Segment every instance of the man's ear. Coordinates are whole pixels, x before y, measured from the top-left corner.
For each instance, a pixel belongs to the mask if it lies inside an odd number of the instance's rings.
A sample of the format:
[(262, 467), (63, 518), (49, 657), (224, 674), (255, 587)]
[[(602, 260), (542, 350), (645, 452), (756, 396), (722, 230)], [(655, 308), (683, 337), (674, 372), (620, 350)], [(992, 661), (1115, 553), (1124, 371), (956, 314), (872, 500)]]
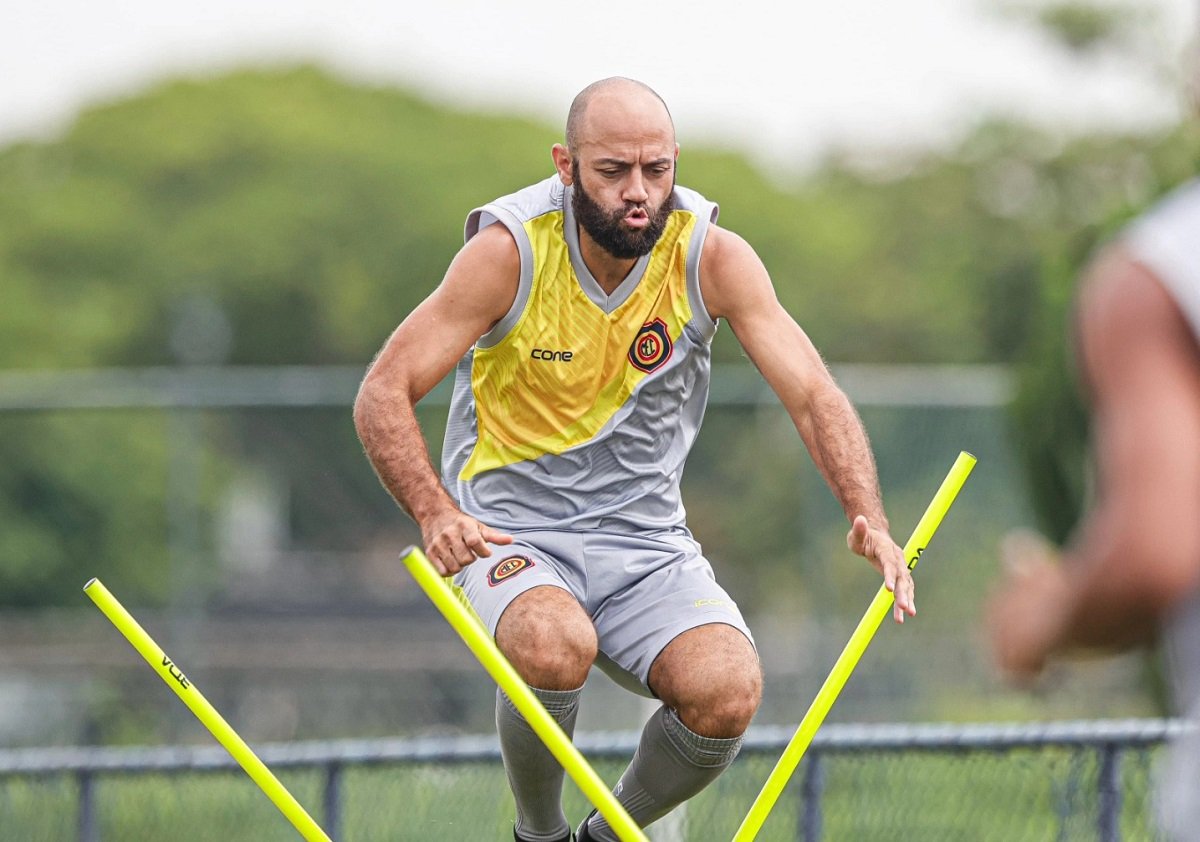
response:
[(564, 145), (556, 143), (552, 148), (552, 158), (561, 181), (566, 185), (571, 185), (573, 181), (572, 172), (572, 158), (570, 152)]

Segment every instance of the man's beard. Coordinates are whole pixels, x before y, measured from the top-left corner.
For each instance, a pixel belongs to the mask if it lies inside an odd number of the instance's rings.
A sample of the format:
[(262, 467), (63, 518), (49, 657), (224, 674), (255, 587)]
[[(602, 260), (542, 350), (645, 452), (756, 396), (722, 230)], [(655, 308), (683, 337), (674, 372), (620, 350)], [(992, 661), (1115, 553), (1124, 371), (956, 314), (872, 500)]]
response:
[(636, 259), (648, 254), (663, 234), (670, 214), (674, 208), (674, 181), (670, 193), (656, 210), (647, 205), (640, 205), (649, 215), (649, 224), (643, 229), (632, 229), (624, 224), (624, 218), (639, 205), (627, 202), (620, 210), (610, 211), (594, 200), (583, 188), (577, 162), (572, 162), (573, 185), (572, 206), (577, 221), (597, 245), (617, 259)]

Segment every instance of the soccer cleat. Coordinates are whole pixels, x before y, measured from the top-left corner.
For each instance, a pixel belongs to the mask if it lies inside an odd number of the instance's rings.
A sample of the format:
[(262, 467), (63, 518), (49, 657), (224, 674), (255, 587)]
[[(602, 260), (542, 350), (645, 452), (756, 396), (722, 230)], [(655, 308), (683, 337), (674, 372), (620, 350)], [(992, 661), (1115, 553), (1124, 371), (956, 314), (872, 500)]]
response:
[(594, 842), (593, 838), (588, 831), (588, 823), (591, 817), (597, 813), (597, 809), (593, 809), (578, 827), (575, 836), (575, 842)]
[[(567, 835), (556, 842), (575, 842), (575, 837), (569, 830)], [(515, 842), (527, 842), (519, 836), (514, 827), (513, 834)]]

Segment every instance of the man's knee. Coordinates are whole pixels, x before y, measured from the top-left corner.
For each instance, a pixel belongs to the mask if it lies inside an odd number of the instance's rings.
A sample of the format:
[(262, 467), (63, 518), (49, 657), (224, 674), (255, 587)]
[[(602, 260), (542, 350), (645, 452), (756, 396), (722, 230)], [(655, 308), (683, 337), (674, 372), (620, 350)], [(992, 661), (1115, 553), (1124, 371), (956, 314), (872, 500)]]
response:
[(531, 686), (548, 690), (568, 690), (582, 686), (598, 651), (597, 636), (593, 625), (579, 604), (569, 592), (553, 586), (539, 586), (520, 595), (506, 608), (497, 627), (496, 640), (499, 647), (525, 681)]
[(748, 673), (739, 680), (726, 683), (720, 697), (700, 706), (695, 717), (697, 726), (691, 730), (715, 737), (728, 737), (739, 736), (746, 731), (761, 702), (762, 684), (760, 671), (756, 669), (752, 675)]
[(651, 686), (664, 702), (675, 710), (685, 726), (703, 736), (722, 738), (736, 737), (745, 732), (760, 704), (762, 692), (762, 673), (756, 652), (743, 634), (732, 626), (715, 624), (690, 630), (673, 640), (655, 662), (651, 670)]
[(680, 699), (676, 710), (682, 722), (691, 730), (703, 736), (719, 738), (738, 737), (746, 731), (761, 702), (762, 684), (761, 671), (756, 660), (751, 664), (747, 663), (740, 669), (730, 669), (703, 688), (699, 688), (688, 698)]

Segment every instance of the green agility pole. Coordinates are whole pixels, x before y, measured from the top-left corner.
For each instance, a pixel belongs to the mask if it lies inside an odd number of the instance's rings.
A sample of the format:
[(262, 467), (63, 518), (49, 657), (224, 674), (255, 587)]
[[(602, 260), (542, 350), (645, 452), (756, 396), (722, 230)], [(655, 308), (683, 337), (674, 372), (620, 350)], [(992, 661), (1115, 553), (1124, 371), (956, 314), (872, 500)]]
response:
[(403, 551), (402, 560), (418, 583), (486, 670), (496, 682), (587, 798), (599, 811), (622, 842), (647, 842), (647, 838), (586, 760), (532, 692), (470, 609), (457, 598), (445, 580), (436, 571), (420, 549), (410, 547)]
[(332, 842), (329, 837), (187, 677), (98, 579), (93, 578), (82, 589), (153, 669), (212, 734), (291, 823), (307, 842)]
[[(732, 842), (749, 842), (755, 838), (825, 718), (878, 628), (892, 607), (895, 595), (882, 585), (825, 681), (734, 837)], [(962, 451), (902, 550), (910, 570), (914, 568), (976, 463), (976, 457)]]

